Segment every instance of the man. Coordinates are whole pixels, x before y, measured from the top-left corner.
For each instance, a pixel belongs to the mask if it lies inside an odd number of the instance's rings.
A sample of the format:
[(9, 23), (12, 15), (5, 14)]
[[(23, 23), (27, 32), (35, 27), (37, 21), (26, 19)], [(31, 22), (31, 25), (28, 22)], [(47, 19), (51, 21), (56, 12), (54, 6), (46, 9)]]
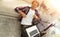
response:
[[(30, 23), (30, 24), (27, 22), (26, 23), (29, 24), (28, 26), (25, 25), (22, 23), (21, 27), (22, 27), (22, 36), (21, 37), (29, 37), (26, 35), (26, 31), (25, 30), (28, 27), (32, 25), (35, 25), (38, 24), (40, 22), (40, 17), (39, 17), (38, 11), (36, 9), (39, 6), (39, 3), (37, 1), (34, 1), (32, 2), (32, 6), (30, 7), (29, 6), (23, 7), (20, 8), (20, 7), (17, 7), (15, 9), (16, 12), (18, 12), (20, 14), (20, 21), (22, 21), (24, 17), (25, 18), (24, 20), (28, 20), (26, 18), (28, 16), (29, 12), (31, 12), (31, 15), (29, 16), (30, 22), (32, 21), (32, 24)], [(33, 17), (33, 20), (30, 17)], [(33, 16), (31, 16), (33, 14)], [(34, 13), (34, 12), (36, 12)], [(31, 24), (31, 25), (30, 25)]]

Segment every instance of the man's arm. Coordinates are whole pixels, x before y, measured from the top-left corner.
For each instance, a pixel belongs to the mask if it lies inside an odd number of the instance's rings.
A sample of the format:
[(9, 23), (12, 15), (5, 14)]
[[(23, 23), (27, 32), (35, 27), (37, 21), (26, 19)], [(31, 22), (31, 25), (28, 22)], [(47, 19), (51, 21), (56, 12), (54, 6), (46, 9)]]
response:
[(27, 16), (26, 15), (24, 12), (23, 13), (21, 9), (20, 11), (18, 7), (17, 6), (18, 13), (21, 14), (21, 15), (23, 18)]
[(40, 19), (40, 18), (39, 14), (37, 10), (35, 10), (35, 13), (34, 18), (36, 19)]

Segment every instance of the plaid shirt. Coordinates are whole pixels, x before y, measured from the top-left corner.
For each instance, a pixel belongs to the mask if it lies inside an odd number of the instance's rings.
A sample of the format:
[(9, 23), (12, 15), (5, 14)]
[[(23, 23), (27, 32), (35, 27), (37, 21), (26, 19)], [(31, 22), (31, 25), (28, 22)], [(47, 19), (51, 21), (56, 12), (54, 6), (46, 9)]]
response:
[[(31, 7), (26, 6), (26, 7), (16, 7), (15, 10), (18, 14), (19, 10), (23, 11), (27, 15), (27, 14), (29, 11)], [(40, 22), (40, 19), (39, 20), (35, 20), (35, 18), (33, 18), (32, 24), (36, 24)], [(37, 10), (35, 10), (35, 14), (39, 17), (39, 15)], [(20, 20), (22, 20), (22, 16), (20, 15)], [(17, 9), (17, 8), (19, 8)], [(18, 9), (20, 9), (18, 10)]]

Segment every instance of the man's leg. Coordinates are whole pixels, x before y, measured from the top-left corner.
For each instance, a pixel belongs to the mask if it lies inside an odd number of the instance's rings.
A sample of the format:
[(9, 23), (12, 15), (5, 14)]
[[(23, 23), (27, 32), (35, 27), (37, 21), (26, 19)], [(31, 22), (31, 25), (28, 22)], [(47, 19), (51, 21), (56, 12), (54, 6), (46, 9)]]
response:
[(21, 25), (21, 37), (28, 37), (26, 30), (26, 27), (28, 26)]

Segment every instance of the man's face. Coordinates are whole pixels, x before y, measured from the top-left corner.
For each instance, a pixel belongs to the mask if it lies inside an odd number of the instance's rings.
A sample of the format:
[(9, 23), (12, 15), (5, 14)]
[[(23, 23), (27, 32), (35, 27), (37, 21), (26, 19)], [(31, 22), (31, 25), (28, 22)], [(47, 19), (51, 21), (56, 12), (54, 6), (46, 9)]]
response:
[(37, 8), (39, 4), (37, 3), (39, 2), (33, 2), (32, 5), (33, 8)]

